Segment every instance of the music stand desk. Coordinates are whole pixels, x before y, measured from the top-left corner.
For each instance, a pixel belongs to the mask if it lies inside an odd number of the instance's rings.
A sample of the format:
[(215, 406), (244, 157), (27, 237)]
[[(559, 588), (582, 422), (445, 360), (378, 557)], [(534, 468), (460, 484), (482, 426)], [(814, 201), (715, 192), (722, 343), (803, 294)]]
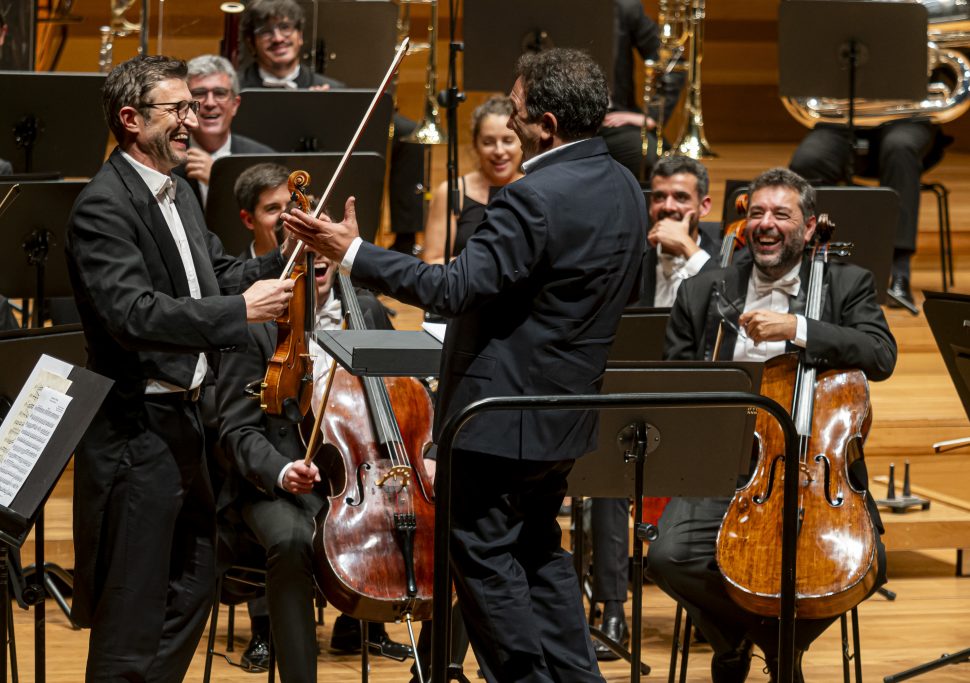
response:
[(439, 375), (441, 344), (430, 334), (424, 331), (376, 330), (332, 330), (316, 332), (315, 337), (318, 344), (353, 376), (405, 376), (428, 377)]

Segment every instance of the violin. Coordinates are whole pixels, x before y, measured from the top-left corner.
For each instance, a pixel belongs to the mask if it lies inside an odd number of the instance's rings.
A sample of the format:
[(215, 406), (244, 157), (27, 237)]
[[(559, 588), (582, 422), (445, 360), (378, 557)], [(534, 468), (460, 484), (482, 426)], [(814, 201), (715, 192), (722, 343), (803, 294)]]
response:
[[(819, 374), (796, 354), (784, 354), (766, 362), (761, 393), (789, 408), (800, 434), (796, 582), (796, 614), (801, 618), (825, 618), (842, 614), (862, 601), (874, 586), (878, 571), (875, 530), (866, 505), (866, 493), (852, 487), (848, 469), (860, 456), (872, 420), (867, 380), (861, 370), (828, 370)], [(783, 505), (785, 441), (781, 428), (768, 414), (760, 410), (756, 419), (758, 462), (750, 481), (734, 495), (717, 537), (716, 558), (730, 596), (745, 609), (766, 616), (778, 616), (780, 610), (782, 513)], [(824, 215), (819, 218), (806, 303), (806, 317), (817, 320), (822, 313), (824, 273), (833, 226)]]
[[(315, 307), (307, 302), (315, 287), (312, 272), (312, 260), (304, 254), (305, 246), (301, 239), (297, 243), (279, 279), (294, 279), (295, 285), (287, 312), (277, 319), (278, 333), (276, 349), (268, 364), (264, 380), (261, 384), (261, 406), (268, 414), (284, 416), (295, 423), (299, 423), (309, 410), (312, 387), (312, 362), (309, 356), (307, 339), (312, 330)], [(394, 57), (325, 190), (311, 216), (317, 218), (326, 204), (391, 79), (402, 61), (409, 45), (409, 39), (405, 38), (398, 47)], [(306, 187), (310, 181), (307, 172), (297, 171), (303, 175), (295, 180), (292, 173), (287, 186), (292, 194), (295, 187)], [(305, 212), (310, 213), (309, 202), (304, 194), (301, 201), (296, 193), (294, 197)], [(301, 265), (301, 259), (308, 265)]]
[[(273, 355), (268, 362), (265, 378), (260, 387), (261, 408), (268, 414), (285, 417), (294, 423), (299, 423), (309, 410), (313, 386), (313, 367), (309, 349), (309, 336), (313, 329), (315, 310), (315, 286), (313, 253), (305, 253), (303, 263), (295, 266), (288, 277), (294, 281), (293, 295), (286, 311), (276, 318), (277, 332), (277, 345)], [(306, 186), (311, 178), (305, 171), (294, 171), (288, 178), (288, 188), (293, 198), (304, 197), (300, 207), (309, 210), (308, 203), (299, 188)]]
[[(416, 378), (355, 377), (333, 362), (308, 446), (306, 463), (317, 455), (319, 441), (329, 457), (342, 463), (343, 481), (317, 518), (313, 542), (316, 583), (330, 604), (351, 617), (372, 622), (427, 620), (432, 614), (434, 529), (433, 488), (424, 468), (423, 454), (431, 442), (433, 411), (429, 394)], [(367, 329), (350, 277), (340, 272), (337, 277), (342, 302), (350, 329)], [(301, 186), (293, 192), (301, 207), (307, 202)]]

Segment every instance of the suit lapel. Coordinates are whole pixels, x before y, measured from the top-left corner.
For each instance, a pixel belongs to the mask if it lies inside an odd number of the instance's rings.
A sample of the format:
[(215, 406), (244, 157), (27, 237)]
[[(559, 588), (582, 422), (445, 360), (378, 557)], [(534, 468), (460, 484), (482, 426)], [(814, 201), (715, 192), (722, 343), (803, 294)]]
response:
[(116, 149), (108, 160), (118, 173), (130, 194), (137, 213), (144, 218), (149, 233), (155, 242), (170, 278), (174, 295), (181, 297), (190, 295), (187, 278), (176, 243), (166, 222), (158, 204), (145, 183), (135, 170), (121, 155), (120, 149)]
[(205, 228), (199, 221), (199, 213), (192, 204), (195, 200), (191, 196), (191, 192), (186, 183), (178, 182), (176, 188), (176, 206), (187, 238), (202, 296), (219, 295), (219, 286), (208, 255), (208, 251), (205, 242)]

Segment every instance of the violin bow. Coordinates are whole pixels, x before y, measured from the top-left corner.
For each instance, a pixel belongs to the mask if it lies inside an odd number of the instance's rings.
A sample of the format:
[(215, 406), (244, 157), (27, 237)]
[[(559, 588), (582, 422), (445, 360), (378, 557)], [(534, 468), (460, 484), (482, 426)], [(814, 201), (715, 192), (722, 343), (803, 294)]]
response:
[[(337, 167), (326, 188), (320, 198), (311, 216), (315, 219), (319, 217), (354, 150), (380, 100), (401, 63), (409, 46), (410, 39), (406, 36), (396, 50), (394, 57), (347, 148), (340, 160)], [(302, 254), (306, 244), (299, 239), (279, 279), (283, 280), (288, 279), (297, 261)]]

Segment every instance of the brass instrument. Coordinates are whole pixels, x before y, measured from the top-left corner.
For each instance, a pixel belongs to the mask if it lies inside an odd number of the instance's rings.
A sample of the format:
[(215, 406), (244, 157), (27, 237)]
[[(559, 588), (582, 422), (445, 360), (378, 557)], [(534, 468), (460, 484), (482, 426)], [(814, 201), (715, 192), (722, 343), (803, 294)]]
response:
[(684, 5), (677, 0), (671, 5), (671, 0), (659, 0), (658, 9), (658, 23), (660, 38), (659, 58), (655, 60), (648, 59), (644, 61), (643, 109), (645, 114), (643, 128), (641, 132), (642, 154), (645, 158), (649, 156), (648, 119), (659, 97), (658, 115), (655, 117), (656, 157), (660, 158), (665, 153), (663, 131), (665, 120), (664, 102), (662, 97), (664, 77), (675, 69), (680, 68), (680, 61), (688, 36), (687, 27), (684, 21)]
[(140, 36), (139, 54), (148, 54), (149, 0), (141, 0), (141, 8), (139, 20), (135, 22), (129, 21), (125, 16), (126, 12), (135, 4), (136, 0), (110, 0), (111, 12), (111, 21), (110, 25), (100, 27), (101, 40), (99, 54), (99, 72), (106, 73), (112, 69), (114, 39), (136, 35)]
[(242, 12), (246, 9), (242, 2), (222, 2), (219, 7), (224, 16), (223, 38), (220, 42), (220, 55), (229, 60), (234, 67), (239, 67), (239, 26)]
[(686, 30), (689, 40), (687, 92), (684, 103), (685, 124), (680, 136), (673, 147), (673, 154), (690, 157), (696, 159), (716, 157), (706, 139), (701, 104), (701, 64), (703, 56), (703, 30), (706, 11), (706, 0), (684, 0), (684, 6)]
[[(437, 100), (437, 86), (436, 82), (437, 74), (437, 49), (436, 40), (438, 17), (438, 0), (431, 0), (422, 4), (431, 4), (431, 12), (428, 30), (428, 43), (427, 47), (429, 54), (426, 70), (424, 101), (424, 115), (413, 132), (404, 141), (426, 145), (444, 144), (448, 139), (441, 123)], [(415, 4), (414, 0), (404, 0), (403, 4), (406, 13), (404, 22), (409, 22), (410, 9), (408, 5)], [(417, 48), (412, 47), (412, 53)]]
[[(887, 122), (914, 117), (925, 117), (938, 124), (949, 122), (959, 117), (970, 108), (970, 61), (957, 48), (970, 48), (970, 17), (964, 16), (962, 21), (954, 21), (953, 8), (946, 9), (947, 2), (922, 0), (930, 13), (927, 39), (928, 57), (928, 83), (926, 97), (921, 101), (856, 99), (854, 105), (853, 126), (862, 128), (877, 126)], [(785, 107), (799, 123), (812, 129), (817, 123), (848, 124), (848, 99), (802, 97), (798, 98), (781, 98)]]

